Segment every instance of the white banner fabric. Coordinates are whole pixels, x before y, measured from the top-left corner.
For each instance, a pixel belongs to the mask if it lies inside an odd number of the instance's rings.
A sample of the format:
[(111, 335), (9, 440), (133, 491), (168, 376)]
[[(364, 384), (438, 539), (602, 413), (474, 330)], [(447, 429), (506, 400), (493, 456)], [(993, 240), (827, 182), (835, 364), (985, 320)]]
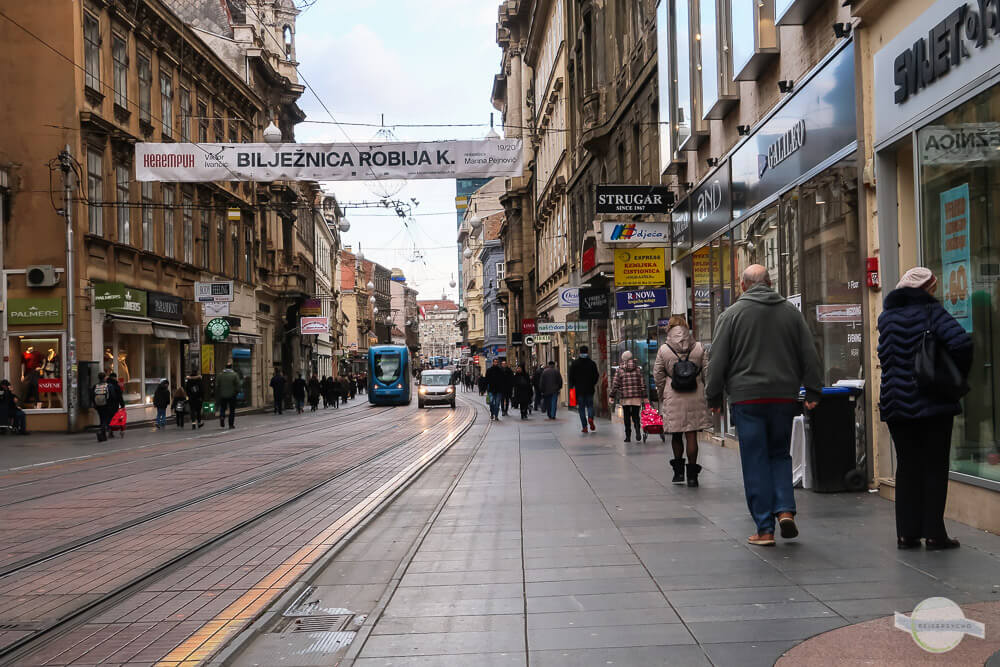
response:
[(355, 181), (389, 179), (432, 179), (518, 177), (522, 175), (523, 165), (522, 139), (488, 139), (484, 140), (430, 142), (395, 142), (379, 144), (230, 144), (136, 143), (136, 179), (142, 181), (183, 182), (244, 181)]

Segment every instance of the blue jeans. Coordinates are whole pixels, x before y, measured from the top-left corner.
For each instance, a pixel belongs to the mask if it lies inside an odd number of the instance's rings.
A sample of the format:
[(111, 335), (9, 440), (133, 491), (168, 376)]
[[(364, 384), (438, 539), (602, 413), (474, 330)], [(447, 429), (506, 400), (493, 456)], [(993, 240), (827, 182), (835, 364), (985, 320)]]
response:
[(546, 394), (543, 399), (546, 412), (549, 418), (555, 419), (557, 414), (559, 393), (554, 394)]
[(501, 392), (492, 392), (489, 396), (489, 404), (491, 416), (496, 419), (499, 415), (501, 410), (502, 396)]
[(157, 412), (155, 422), (157, 427), (165, 427), (166, 423), (166, 408), (162, 408), (156, 407)]
[(793, 489), (790, 444), (794, 417), (801, 413), (801, 407), (796, 403), (750, 404), (735, 404), (731, 406), (732, 417), (738, 433), (746, 499), (759, 534), (774, 533), (776, 514), (784, 512), (795, 513), (796, 509)]
[(588, 419), (591, 420), (594, 418), (594, 394), (583, 395), (578, 392), (577, 395), (577, 400), (579, 416), (581, 424), (584, 430), (588, 430)]

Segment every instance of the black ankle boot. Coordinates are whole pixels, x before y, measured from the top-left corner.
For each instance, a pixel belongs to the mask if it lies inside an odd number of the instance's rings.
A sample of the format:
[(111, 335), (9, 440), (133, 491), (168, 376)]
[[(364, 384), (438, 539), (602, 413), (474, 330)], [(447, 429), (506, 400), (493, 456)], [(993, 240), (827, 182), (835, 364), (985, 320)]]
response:
[(688, 463), (686, 467), (687, 475), (687, 485), (690, 487), (698, 487), (698, 476), (702, 468), (699, 464)]
[(685, 458), (677, 458), (669, 461), (674, 471), (674, 475), (672, 479), (672, 483), (677, 484), (683, 484), (685, 481)]

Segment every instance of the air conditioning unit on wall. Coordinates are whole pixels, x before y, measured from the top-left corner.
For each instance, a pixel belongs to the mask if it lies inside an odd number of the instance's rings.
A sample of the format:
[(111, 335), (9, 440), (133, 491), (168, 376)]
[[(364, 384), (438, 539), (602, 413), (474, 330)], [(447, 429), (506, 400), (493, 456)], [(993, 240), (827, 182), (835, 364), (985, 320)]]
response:
[(50, 265), (34, 265), (26, 267), (25, 278), (28, 287), (51, 287), (57, 285), (59, 281), (54, 268)]

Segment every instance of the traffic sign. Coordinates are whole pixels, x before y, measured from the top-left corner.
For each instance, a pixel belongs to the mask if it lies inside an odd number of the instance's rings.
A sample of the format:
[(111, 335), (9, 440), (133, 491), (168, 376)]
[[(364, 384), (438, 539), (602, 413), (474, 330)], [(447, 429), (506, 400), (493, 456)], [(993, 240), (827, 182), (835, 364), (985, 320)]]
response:
[(535, 345), (535, 335), (529, 334), (524, 336), (523, 340), (524, 346), (531, 347)]

